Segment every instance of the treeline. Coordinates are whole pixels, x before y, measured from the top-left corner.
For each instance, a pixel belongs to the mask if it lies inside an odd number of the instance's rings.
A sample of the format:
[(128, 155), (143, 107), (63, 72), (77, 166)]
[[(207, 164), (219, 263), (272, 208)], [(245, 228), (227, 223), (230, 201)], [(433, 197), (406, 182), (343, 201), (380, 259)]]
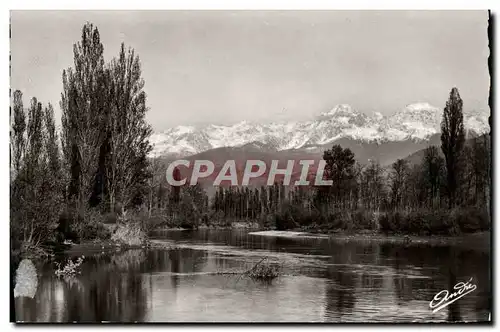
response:
[(104, 48), (97, 28), (88, 22), (82, 29), (81, 40), (73, 46), (74, 66), (62, 71), (63, 90), (61, 94), (60, 108), (62, 112), (60, 131), (56, 129), (53, 107), (50, 103), (45, 107), (34, 97), (26, 115), (21, 91), (13, 92), (11, 143), (11, 223), (13, 247), (18, 248), (23, 244), (28, 247), (36, 247), (46, 242), (55, 241), (60, 232), (78, 239), (95, 237), (97, 232), (103, 231), (98, 216), (108, 212), (122, 211), (145, 204), (148, 192), (148, 182), (152, 175), (147, 155), (151, 150), (149, 139), (152, 130), (145, 120), (147, 109), (140, 61), (133, 49), (127, 49), (122, 42), (118, 55), (108, 62), (104, 62)]
[[(152, 199), (159, 198), (156, 213), (172, 215), (174, 208), (184, 212), (178, 215), (185, 227), (194, 227), (194, 221), (206, 219), (213, 223), (217, 221), (221, 224), (236, 220), (255, 220), (267, 227), (292, 228), (317, 224), (330, 228), (336, 227), (346, 229), (356, 228), (378, 230), (380, 226), (373, 216), (388, 217), (397, 214), (397, 218), (417, 216), (423, 224), (429, 223), (433, 212), (440, 213), (440, 218), (450, 218), (445, 159), (436, 146), (429, 146), (424, 152), (421, 163), (411, 165), (406, 159), (399, 159), (389, 167), (383, 167), (374, 161), (364, 165), (355, 162), (355, 155), (348, 149), (335, 145), (332, 149), (325, 152), (324, 157), (327, 162), (325, 179), (334, 180), (334, 185), (330, 187), (285, 186), (281, 183), (276, 183), (272, 186), (250, 187), (217, 187), (216, 192), (210, 200), (202, 188), (189, 186), (177, 187), (180, 191), (179, 206), (173, 203), (171, 188), (164, 182), (159, 187), (160, 196), (153, 195)], [(464, 152), (460, 167), (457, 198), (454, 207), (459, 208), (454, 214), (464, 213), (467, 219), (471, 213), (482, 218), (487, 218), (489, 208), (491, 176), (489, 168), (490, 145), (489, 134), (469, 140), (464, 147)], [(487, 219), (479, 221), (478, 228), (485, 227)], [(195, 211), (186, 218), (187, 211)], [(189, 226), (189, 217), (193, 221)], [(397, 227), (403, 229), (403, 224)]]
[(59, 215), (60, 207), (64, 200), (63, 191), (63, 183), (61, 179), (61, 162), (58, 150), (57, 133), (55, 129), (55, 124), (53, 107), (49, 104), (44, 108), (36, 98), (32, 99), (26, 116), (23, 105), (22, 94), (16, 90), (13, 95), (13, 108), (14, 122), (12, 126), (11, 149), (11, 173), (10, 210), (11, 240), (14, 248), (19, 248), (22, 242), (28, 247), (35, 248), (49, 238), (56, 227)]
[[(303, 187), (284, 186), (281, 182), (259, 188), (241, 187), (218, 187), (210, 202), (201, 188), (188, 186), (171, 188), (160, 177), (158, 181), (158, 195), (151, 195), (149, 199), (157, 201), (160, 215), (168, 210), (170, 215), (174, 215), (174, 210), (179, 209), (168, 190), (176, 190), (183, 212), (175, 215), (183, 219), (182, 224), (189, 224), (189, 219), (181, 217), (190, 208), (196, 212), (194, 220), (259, 220), (265, 227), (276, 227), (282, 229), (316, 225), (329, 228), (381, 230), (391, 232), (455, 233), (462, 225), (462, 230), (478, 230), (489, 228), (489, 206), (491, 198), (491, 146), (489, 134), (465, 140), (463, 122), (462, 103), (457, 89), (453, 89), (443, 113), (441, 147), (429, 146), (424, 152), (420, 163), (412, 164), (404, 159), (398, 159), (389, 167), (383, 167), (374, 160), (363, 166), (357, 162), (353, 152), (338, 145), (324, 152), (323, 158), (326, 162), (324, 179), (333, 181), (333, 186)], [(459, 226), (449, 221), (453, 218), (461, 220)], [(465, 225), (468, 221), (476, 223), (475, 227)], [(426, 227), (432, 223), (433, 230)], [(164, 174), (165, 166), (160, 173)]]
[(276, 183), (272, 186), (263, 186), (259, 188), (239, 187), (228, 187), (230, 188), (219, 187), (213, 199), (212, 205), (212, 209), (217, 212), (222, 212), (224, 216), (240, 219), (254, 219), (263, 214), (275, 213), (280, 211), (286, 199), (290, 200), (294, 200), (293, 191), (288, 191), (282, 183)]

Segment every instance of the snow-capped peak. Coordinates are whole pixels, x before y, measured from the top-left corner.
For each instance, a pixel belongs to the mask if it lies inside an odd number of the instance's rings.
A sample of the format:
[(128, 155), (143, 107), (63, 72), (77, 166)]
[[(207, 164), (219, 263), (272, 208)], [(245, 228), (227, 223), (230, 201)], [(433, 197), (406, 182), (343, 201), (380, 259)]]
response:
[(380, 121), (384, 119), (385, 118), (384, 115), (383, 115), (379, 112), (373, 112), (373, 118), (376, 120)]
[(410, 104), (405, 106), (404, 110), (408, 111), (417, 112), (424, 111), (437, 112), (442, 111), (442, 110), (428, 103), (424, 102), (422, 103), (416, 103)]
[[(233, 125), (207, 125), (202, 127), (186, 126), (178, 126), (153, 135), (150, 140), (154, 145), (154, 151), (156, 155), (166, 154), (189, 155), (215, 148), (222, 147), (244, 146), (251, 143), (257, 147), (259, 142), (264, 146), (279, 150), (295, 149), (311, 145), (320, 145), (330, 143), (340, 138), (349, 138), (362, 141), (399, 141), (411, 139), (424, 140), (440, 132), (440, 126), (443, 110), (426, 102), (407, 105), (399, 111), (389, 116), (385, 116), (378, 112), (374, 112), (369, 115), (360, 112), (346, 104), (341, 104), (309, 121), (260, 124), (243, 121)], [(489, 132), (488, 112), (464, 111), (464, 118), (465, 128), (469, 131), (478, 134)]]
[(397, 112), (388, 119), (388, 126), (395, 135), (393, 138), (399, 137), (399, 139), (407, 138), (424, 139), (432, 135), (439, 133), (442, 114), (442, 110), (428, 103), (415, 103), (404, 106), (404, 108)]
[(323, 117), (340, 116), (356, 115), (359, 113), (353, 109), (350, 105), (346, 104), (340, 104), (335, 106), (335, 107), (328, 111), (321, 113), (319, 117)]

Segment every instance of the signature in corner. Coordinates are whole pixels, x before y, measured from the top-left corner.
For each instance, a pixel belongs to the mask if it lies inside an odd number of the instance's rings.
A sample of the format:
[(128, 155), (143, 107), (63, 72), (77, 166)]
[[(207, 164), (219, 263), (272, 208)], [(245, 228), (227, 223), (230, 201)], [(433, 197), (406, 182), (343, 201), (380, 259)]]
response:
[(429, 304), (430, 308), (433, 309), (433, 314), (464, 296), (474, 291), (478, 287), (472, 283), (472, 277), (469, 281), (465, 282), (458, 282), (454, 287), (455, 292), (450, 293), (448, 290), (443, 290), (436, 294)]

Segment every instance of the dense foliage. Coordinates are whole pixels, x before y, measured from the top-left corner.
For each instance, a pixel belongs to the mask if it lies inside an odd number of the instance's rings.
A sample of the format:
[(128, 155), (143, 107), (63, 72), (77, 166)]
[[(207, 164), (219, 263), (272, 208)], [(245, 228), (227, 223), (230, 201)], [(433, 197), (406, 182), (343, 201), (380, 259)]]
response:
[(13, 121), (11, 133), (11, 217), (13, 249), (40, 248), (52, 243), (59, 243), (65, 239), (79, 240), (110, 237), (109, 233), (102, 223), (104, 213), (134, 209), (143, 205), (151, 175), (148, 158), (151, 146), (148, 140), (152, 130), (145, 120), (147, 108), (139, 58), (132, 49), (128, 49), (122, 44), (117, 57), (106, 63), (103, 56), (104, 52), (98, 29), (88, 22), (83, 28), (81, 40), (73, 46), (74, 66), (62, 72), (63, 88), (60, 105), (62, 113), (60, 134), (56, 129), (53, 107), (49, 103), (45, 108), (34, 97), (27, 112), (27, 121), (21, 91), (13, 92)]

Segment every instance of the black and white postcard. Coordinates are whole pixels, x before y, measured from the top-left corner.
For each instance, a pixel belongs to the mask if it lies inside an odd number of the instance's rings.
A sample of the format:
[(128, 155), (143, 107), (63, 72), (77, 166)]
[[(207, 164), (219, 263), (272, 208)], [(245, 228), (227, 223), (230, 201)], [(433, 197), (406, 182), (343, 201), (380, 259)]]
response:
[(376, 10), (98, 10), (44, 11), (14, 10), (10, 12), (10, 260), (11, 321), (18, 323), (311, 323), (492, 323), (492, 260), (493, 190), (491, 66), (492, 48), (492, 14), (486, 10), (442, 11)]

